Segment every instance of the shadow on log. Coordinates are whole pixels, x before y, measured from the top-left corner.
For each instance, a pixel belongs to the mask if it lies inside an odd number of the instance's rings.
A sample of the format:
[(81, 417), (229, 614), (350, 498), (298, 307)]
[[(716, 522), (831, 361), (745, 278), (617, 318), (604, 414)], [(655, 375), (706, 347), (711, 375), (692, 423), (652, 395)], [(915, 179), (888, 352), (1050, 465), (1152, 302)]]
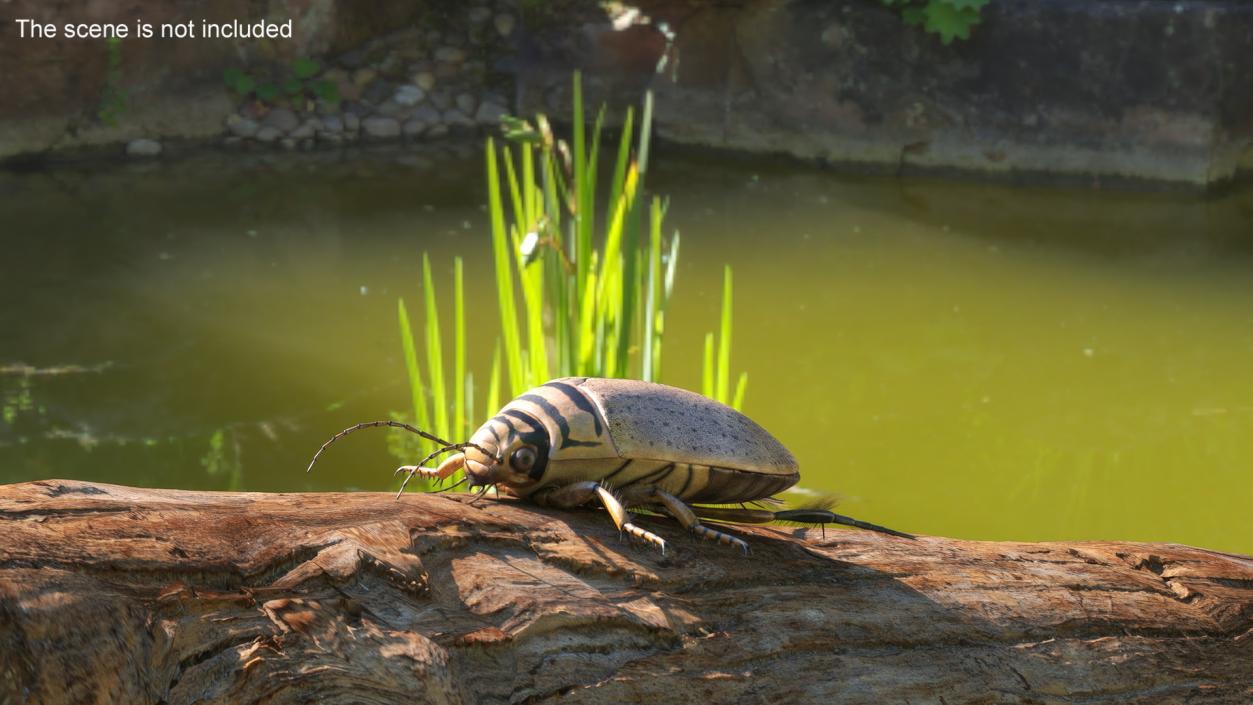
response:
[(505, 500), (470, 506), (465, 496), (353, 494), (250, 494), (153, 490), (63, 481), (0, 486), (0, 703), (541, 703), (1075, 703), (1247, 703), (1253, 701), (1253, 559), (1180, 546), (1121, 543), (1032, 544), (959, 541), (928, 537), (913, 541), (850, 530), (731, 529), (751, 543), (752, 556), (683, 536), (675, 524), (657, 519), (649, 526), (673, 539), (667, 555), (620, 539), (606, 517), (596, 513), (547, 511)]

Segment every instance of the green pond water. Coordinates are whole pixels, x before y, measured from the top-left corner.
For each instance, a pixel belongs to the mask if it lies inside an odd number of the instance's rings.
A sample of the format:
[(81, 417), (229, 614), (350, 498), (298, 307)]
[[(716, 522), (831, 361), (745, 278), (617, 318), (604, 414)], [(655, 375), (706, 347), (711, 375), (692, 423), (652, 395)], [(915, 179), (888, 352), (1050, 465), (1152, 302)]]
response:
[[(671, 197), (670, 225), (683, 231), (679, 276), (668, 327), (665, 381), (699, 389), (702, 336), (716, 325), (723, 264), (734, 267), (736, 289), (733, 367), (751, 375), (745, 411), (792, 448), (801, 463), (805, 491), (842, 494), (845, 513), (904, 530), (980, 539), (1127, 539), (1176, 542), (1253, 553), (1253, 190), (1216, 196), (1018, 188), (996, 185), (839, 176), (798, 167), (691, 155), (664, 146), (655, 152), (650, 187)], [(498, 328), (479, 147), (351, 156), (202, 156), (177, 162), (0, 174), (0, 482), (68, 478), (159, 487), (285, 491), (395, 488), (386, 434), (366, 431), (339, 443), (311, 476), (302, 472), (311, 454), (329, 433), (406, 407), (408, 398), (396, 321), (397, 296), (417, 307), (420, 255), (428, 250), (447, 292), (453, 255), (466, 257), (472, 367), (483, 381)]]

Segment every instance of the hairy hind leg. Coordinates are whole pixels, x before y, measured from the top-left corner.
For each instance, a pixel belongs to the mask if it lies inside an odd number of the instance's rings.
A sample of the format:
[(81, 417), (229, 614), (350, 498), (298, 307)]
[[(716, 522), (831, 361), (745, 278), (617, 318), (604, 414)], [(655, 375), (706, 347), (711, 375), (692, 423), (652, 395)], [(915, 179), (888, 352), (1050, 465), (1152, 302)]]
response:
[(724, 545), (732, 545), (738, 547), (747, 555), (749, 551), (749, 545), (742, 540), (725, 533), (712, 529), (702, 524), (692, 508), (675, 496), (656, 488), (649, 488), (639, 495), (640, 502), (660, 505), (685, 528), (703, 538), (716, 541)]
[(630, 535), (644, 540), (659, 547), (664, 556), (666, 545), (665, 540), (655, 534), (637, 526), (630, 521), (632, 517), (624, 505), (614, 494), (603, 487), (598, 481), (583, 481), (538, 493), (533, 498), (539, 505), (562, 508), (571, 508), (581, 506), (597, 499), (606, 508), (618, 529)]

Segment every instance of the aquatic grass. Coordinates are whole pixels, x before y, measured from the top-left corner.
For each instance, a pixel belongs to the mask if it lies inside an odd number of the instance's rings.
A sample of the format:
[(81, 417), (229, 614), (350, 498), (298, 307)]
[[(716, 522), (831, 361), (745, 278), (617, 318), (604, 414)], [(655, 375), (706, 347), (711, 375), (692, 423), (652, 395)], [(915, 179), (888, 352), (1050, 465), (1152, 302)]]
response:
[[(680, 239), (678, 231), (665, 235), (666, 201), (645, 189), (651, 135), (652, 95), (646, 94), (637, 132), (634, 109), (626, 110), (604, 193), (598, 192), (603, 175), (600, 160), (604, 111), (602, 106), (589, 133), (584, 118), (581, 77), (574, 74), (572, 145), (555, 137), (547, 117), (539, 114), (532, 122), (510, 116), (503, 119), (504, 145), (489, 137), (484, 148), (489, 233), (500, 323), (482, 407), (474, 408), (474, 376), (467, 366), (467, 312), (464, 301), (464, 266), (461, 258), (454, 258), (453, 307), (452, 398), (450, 403), (435, 283), (428, 255), (423, 255), (421, 284), (424, 307), (424, 374), (404, 300), (399, 301), (400, 331), (413, 408), (412, 418), (446, 440), (464, 440), (477, 423), (495, 413), (502, 401), (557, 376), (592, 376), (662, 380), (666, 312), (674, 292)], [(748, 385), (745, 373), (731, 389), (732, 275), (726, 266), (718, 330), (705, 336), (702, 392), (708, 396), (741, 409)], [(435, 449), (429, 442), (410, 442), (405, 457)]]

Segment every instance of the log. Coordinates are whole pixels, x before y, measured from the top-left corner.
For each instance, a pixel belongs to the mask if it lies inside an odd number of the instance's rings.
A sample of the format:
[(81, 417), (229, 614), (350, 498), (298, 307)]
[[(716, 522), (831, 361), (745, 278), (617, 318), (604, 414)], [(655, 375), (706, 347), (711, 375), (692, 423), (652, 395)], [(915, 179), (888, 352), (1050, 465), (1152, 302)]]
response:
[(913, 541), (853, 530), (730, 528), (752, 545), (751, 556), (698, 540), (662, 518), (641, 518), (645, 526), (672, 539), (666, 555), (620, 537), (603, 512), (543, 510), (514, 501), (441, 494), (263, 494), (175, 491), (51, 480), (0, 486), (0, 703), (614, 703), (1253, 703), (1253, 559), (1178, 545), (1103, 542), (1057, 543), (975, 542), (926, 536)]

